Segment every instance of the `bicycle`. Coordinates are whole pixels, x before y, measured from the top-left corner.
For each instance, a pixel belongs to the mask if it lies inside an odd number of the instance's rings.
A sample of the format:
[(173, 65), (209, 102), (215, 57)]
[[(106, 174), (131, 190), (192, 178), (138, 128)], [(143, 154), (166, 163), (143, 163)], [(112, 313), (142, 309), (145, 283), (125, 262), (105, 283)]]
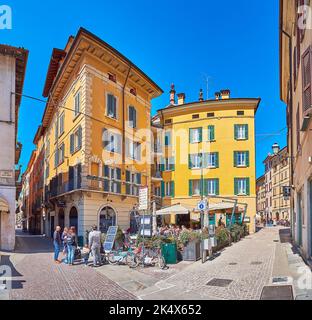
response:
[(144, 255), (143, 253), (143, 249), (141, 245), (136, 251), (135, 254), (135, 258), (131, 267), (132, 268), (136, 268), (140, 265), (145, 266), (156, 266), (163, 270), (167, 267), (165, 260), (161, 252), (161, 248), (146, 248), (144, 251)]
[[(124, 243), (122, 247), (116, 250), (112, 250), (111, 252), (107, 253), (107, 259), (109, 263), (109, 264), (114, 265), (121, 264), (125, 264), (131, 267), (136, 264), (135, 261), (135, 254), (133, 248), (127, 244)], [(125, 252), (123, 249), (125, 246), (127, 249)]]

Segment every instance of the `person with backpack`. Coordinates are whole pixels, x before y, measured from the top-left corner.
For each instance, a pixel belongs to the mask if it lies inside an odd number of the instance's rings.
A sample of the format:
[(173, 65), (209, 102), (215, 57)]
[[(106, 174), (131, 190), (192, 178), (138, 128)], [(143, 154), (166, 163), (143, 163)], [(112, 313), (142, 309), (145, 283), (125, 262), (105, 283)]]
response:
[(68, 252), (67, 257), (67, 261), (68, 265), (73, 265), (74, 261), (75, 253), (78, 243), (78, 238), (76, 232), (75, 227), (71, 227), (68, 232), (67, 237), (67, 250)]

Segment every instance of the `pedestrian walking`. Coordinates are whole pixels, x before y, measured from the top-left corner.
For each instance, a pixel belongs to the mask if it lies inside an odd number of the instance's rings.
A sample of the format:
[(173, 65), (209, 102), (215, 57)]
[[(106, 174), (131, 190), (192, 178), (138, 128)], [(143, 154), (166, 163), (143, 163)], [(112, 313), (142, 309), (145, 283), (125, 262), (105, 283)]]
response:
[(89, 247), (92, 253), (93, 257), (93, 264), (95, 268), (98, 264), (101, 265), (101, 256), (100, 252), (101, 246), (101, 232), (97, 230), (97, 226), (95, 224), (92, 228), (92, 230), (89, 234)]
[(67, 237), (67, 251), (68, 249), (67, 261), (68, 265), (73, 265), (74, 261), (75, 253), (77, 247), (78, 241), (76, 232), (75, 227), (71, 227), (68, 232)]
[(61, 238), (61, 233), (60, 235), (61, 227), (59, 226), (58, 225), (55, 229), (53, 236), (54, 252), (54, 259), (55, 263), (60, 263), (59, 259), (58, 259), (60, 251), (61, 243), (62, 243)]
[(65, 259), (64, 260), (65, 263), (67, 263), (68, 253), (67, 241), (68, 229), (69, 228), (65, 227), (62, 234), (61, 238), (63, 245), (63, 254)]

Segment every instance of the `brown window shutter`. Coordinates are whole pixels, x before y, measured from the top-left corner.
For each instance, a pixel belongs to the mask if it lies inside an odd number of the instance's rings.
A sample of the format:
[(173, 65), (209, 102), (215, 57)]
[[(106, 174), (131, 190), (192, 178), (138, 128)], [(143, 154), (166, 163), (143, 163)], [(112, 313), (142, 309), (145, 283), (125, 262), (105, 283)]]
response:
[(312, 71), (311, 62), (312, 64), (312, 57), (311, 59), (312, 53), (312, 49), (310, 46), (305, 52), (302, 57), (302, 64), (303, 84), (303, 113), (307, 112), (312, 106), (311, 107), (312, 101), (312, 87), (311, 83), (312, 77), (311, 75)]

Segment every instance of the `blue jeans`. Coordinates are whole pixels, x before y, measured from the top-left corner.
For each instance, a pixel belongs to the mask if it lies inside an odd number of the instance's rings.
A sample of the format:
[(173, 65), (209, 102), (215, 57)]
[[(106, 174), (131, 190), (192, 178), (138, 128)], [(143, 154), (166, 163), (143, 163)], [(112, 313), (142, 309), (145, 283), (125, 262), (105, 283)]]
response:
[(67, 259), (68, 264), (73, 264), (74, 260), (75, 248), (75, 246), (71, 245), (67, 245), (68, 252)]
[(57, 261), (58, 259), (58, 258), (60, 251), (60, 245), (56, 242), (54, 240), (54, 260)]

